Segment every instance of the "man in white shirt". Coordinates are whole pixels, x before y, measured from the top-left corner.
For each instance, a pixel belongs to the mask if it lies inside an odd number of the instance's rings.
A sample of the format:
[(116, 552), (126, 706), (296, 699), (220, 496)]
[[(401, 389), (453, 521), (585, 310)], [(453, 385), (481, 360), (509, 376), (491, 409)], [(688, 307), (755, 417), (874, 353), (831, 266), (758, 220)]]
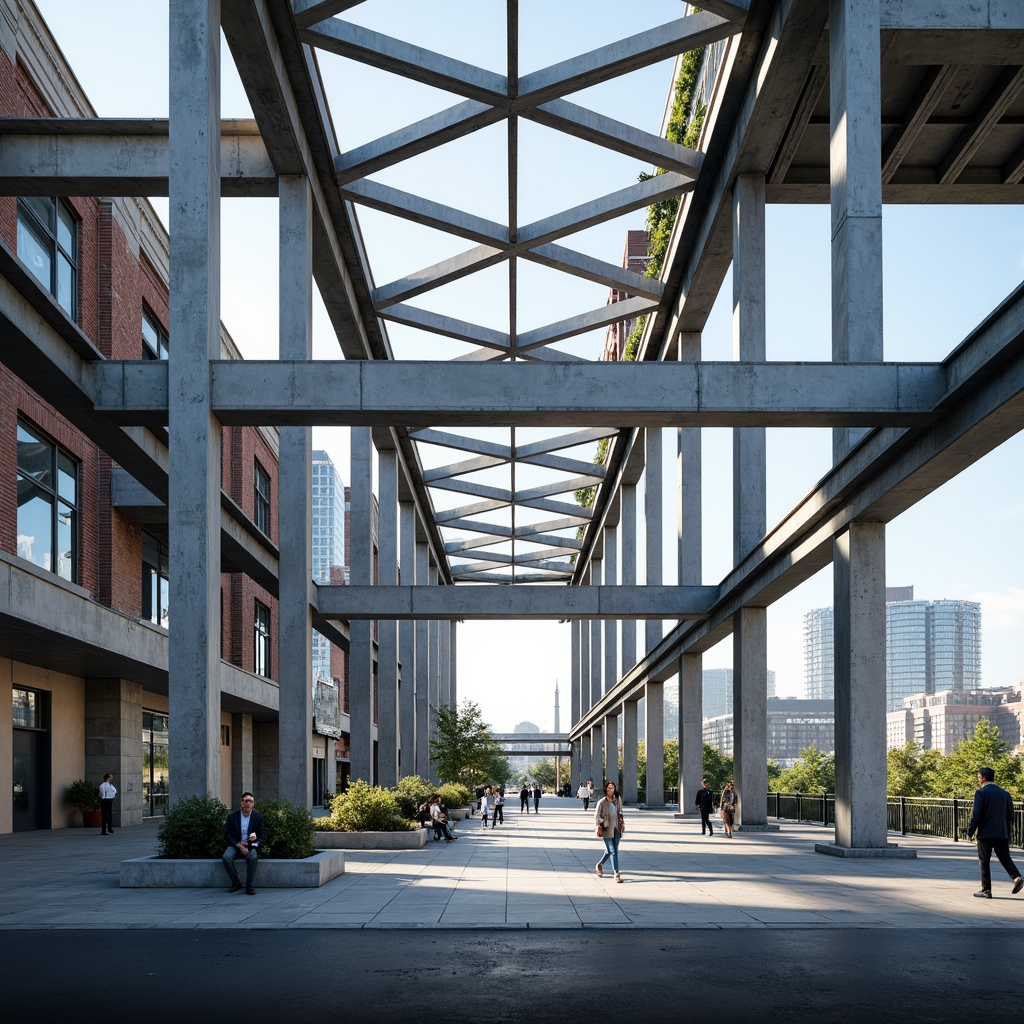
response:
[(107, 773), (99, 787), (101, 819), (101, 835), (112, 835), (112, 808), (117, 792), (112, 782), (112, 774)]

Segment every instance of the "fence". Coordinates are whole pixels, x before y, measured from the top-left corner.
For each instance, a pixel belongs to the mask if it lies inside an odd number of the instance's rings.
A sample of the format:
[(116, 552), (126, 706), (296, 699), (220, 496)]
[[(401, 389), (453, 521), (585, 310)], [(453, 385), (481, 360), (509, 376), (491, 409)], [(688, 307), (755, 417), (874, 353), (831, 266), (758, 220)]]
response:
[[(888, 831), (905, 835), (916, 835), (951, 839), (955, 842), (965, 839), (973, 805), (972, 798), (950, 798), (904, 797), (891, 797), (886, 802)], [(835, 824), (835, 794), (768, 793), (768, 817), (819, 824), (826, 826)], [(1010, 839), (1010, 846), (1024, 848), (1024, 802), (1015, 802)]]

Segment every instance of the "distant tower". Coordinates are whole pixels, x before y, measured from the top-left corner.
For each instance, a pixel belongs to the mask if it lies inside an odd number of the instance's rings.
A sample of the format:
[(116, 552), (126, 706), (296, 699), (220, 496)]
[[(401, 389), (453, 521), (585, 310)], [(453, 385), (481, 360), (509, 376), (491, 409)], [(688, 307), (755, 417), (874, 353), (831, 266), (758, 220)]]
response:
[[(556, 735), (560, 732), (559, 705), (559, 692), (557, 680), (556, 679), (555, 688), (554, 721), (554, 731)], [(560, 758), (558, 749), (556, 746), (555, 761), (555, 781), (556, 793), (560, 793), (561, 788), (560, 771)]]

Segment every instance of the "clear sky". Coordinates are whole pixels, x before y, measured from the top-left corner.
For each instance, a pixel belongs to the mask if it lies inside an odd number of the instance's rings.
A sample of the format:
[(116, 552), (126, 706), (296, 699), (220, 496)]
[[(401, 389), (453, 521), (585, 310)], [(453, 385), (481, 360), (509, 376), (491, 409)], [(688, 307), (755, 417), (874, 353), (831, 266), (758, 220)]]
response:
[[(1020, 530), (1024, 517), (1024, 443), (1019, 435), (894, 521), (887, 530), (887, 580), (890, 586), (914, 585), (916, 598), (977, 600), (982, 603), (982, 685), (997, 686), (1023, 679), (1024, 585)], [(884, 208), (885, 359), (929, 362), (943, 358), (1024, 277), (1024, 209), (1009, 207)], [(167, 0), (36, 0), (99, 115), (167, 117)], [(561, 689), (561, 727), (569, 725), (569, 627), (554, 623), (465, 623), (458, 633), (458, 690), (481, 705), (486, 720), (503, 732), (524, 719), (551, 728), (556, 679)], [(771, 206), (767, 212), (768, 359), (830, 359), (829, 213), (827, 207)], [(222, 320), (247, 358), (275, 358), (277, 350), (277, 200), (233, 200), (222, 203)], [(532, 70), (679, 16), (679, 0), (562, 0), (555, 4), (522, 0), (521, 69)], [(527, 124), (520, 146), (521, 221), (531, 220), (625, 186), (647, 167)], [(345, 17), (499, 72), (504, 72), (504, 3), (500, 0), (416, 3), (405, 0), (369, 0)], [(494, 220), (506, 221), (504, 129), (498, 125), (375, 177)], [(321, 64), (341, 145), (349, 149), (451, 104), (452, 97), (327, 55)], [(768, 522), (771, 526), (825, 474), (831, 461), (830, 433), (822, 430), (768, 430)], [(383, 283), (467, 248), (464, 242), (374, 212), (359, 213), (376, 283)], [(780, 696), (803, 696), (802, 618), (807, 610), (832, 604), (830, 567), (769, 608), (769, 661)], [(731, 439), (725, 428), (704, 430), (704, 582), (717, 585), (731, 564)], [(571, 97), (575, 101), (655, 133), (659, 129), (671, 81), (671, 61)], [(606, 301), (601, 287), (531, 267), (520, 274), (520, 329), (528, 329)], [(416, 300), (428, 309), (457, 298), (461, 318), (500, 328), (507, 325), (507, 280), (496, 271)], [(573, 237), (565, 243), (614, 263), (620, 261), (626, 229), (644, 227), (640, 212)], [(732, 359), (731, 282), (727, 277), (702, 339), (705, 360)], [(392, 324), (388, 333), (400, 358), (450, 358), (463, 348)], [(222, 108), (224, 117), (250, 117), (251, 112), (225, 47)], [(347, 431), (314, 428), (314, 446), (328, 450), (345, 479), (349, 479)], [(336, 358), (337, 349), (318, 297), (313, 328), (315, 357)], [(676, 581), (674, 496), (666, 492), (665, 583)], [(560, 347), (596, 359), (604, 342), (600, 331)], [(730, 640), (705, 655), (705, 667), (731, 666)], [(665, 435), (665, 481), (675, 479), (675, 432)], [(153, 201), (166, 223), (166, 200)]]

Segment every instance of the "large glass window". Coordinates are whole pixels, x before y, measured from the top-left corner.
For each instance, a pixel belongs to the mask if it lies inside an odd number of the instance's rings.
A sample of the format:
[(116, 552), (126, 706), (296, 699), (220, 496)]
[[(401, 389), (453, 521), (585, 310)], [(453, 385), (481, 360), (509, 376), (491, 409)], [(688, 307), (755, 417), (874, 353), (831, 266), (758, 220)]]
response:
[(78, 222), (68, 206), (57, 198), (41, 197), (26, 197), (18, 199), (18, 227), (17, 232), (18, 256), (72, 318), (77, 318), (77, 260)]
[(167, 333), (155, 316), (147, 308), (143, 307), (142, 314), (142, 350), (143, 358), (167, 360), (169, 340)]
[(18, 496), (17, 549), (18, 555), (70, 581), (76, 581), (78, 517), (78, 463), (35, 428), (19, 421), (17, 429), (17, 490)]
[(253, 603), (255, 607), (254, 624), (254, 669), (255, 673), (270, 679), (271, 673), (270, 609), (257, 600)]
[(254, 498), (255, 524), (263, 533), (269, 536), (270, 532), (270, 476), (258, 461), (254, 459)]
[(164, 713), (143, 710), (142, 735), (143, 765), (142, 793), (144, 816), (157, 816), (166, 814), (168, 806), (169, 759), (168, 716)]
[(142, 531), (142, 617), (163, 627), (168, 628), (169, 567), (168, 548), (161, 540), (146, 531)]

